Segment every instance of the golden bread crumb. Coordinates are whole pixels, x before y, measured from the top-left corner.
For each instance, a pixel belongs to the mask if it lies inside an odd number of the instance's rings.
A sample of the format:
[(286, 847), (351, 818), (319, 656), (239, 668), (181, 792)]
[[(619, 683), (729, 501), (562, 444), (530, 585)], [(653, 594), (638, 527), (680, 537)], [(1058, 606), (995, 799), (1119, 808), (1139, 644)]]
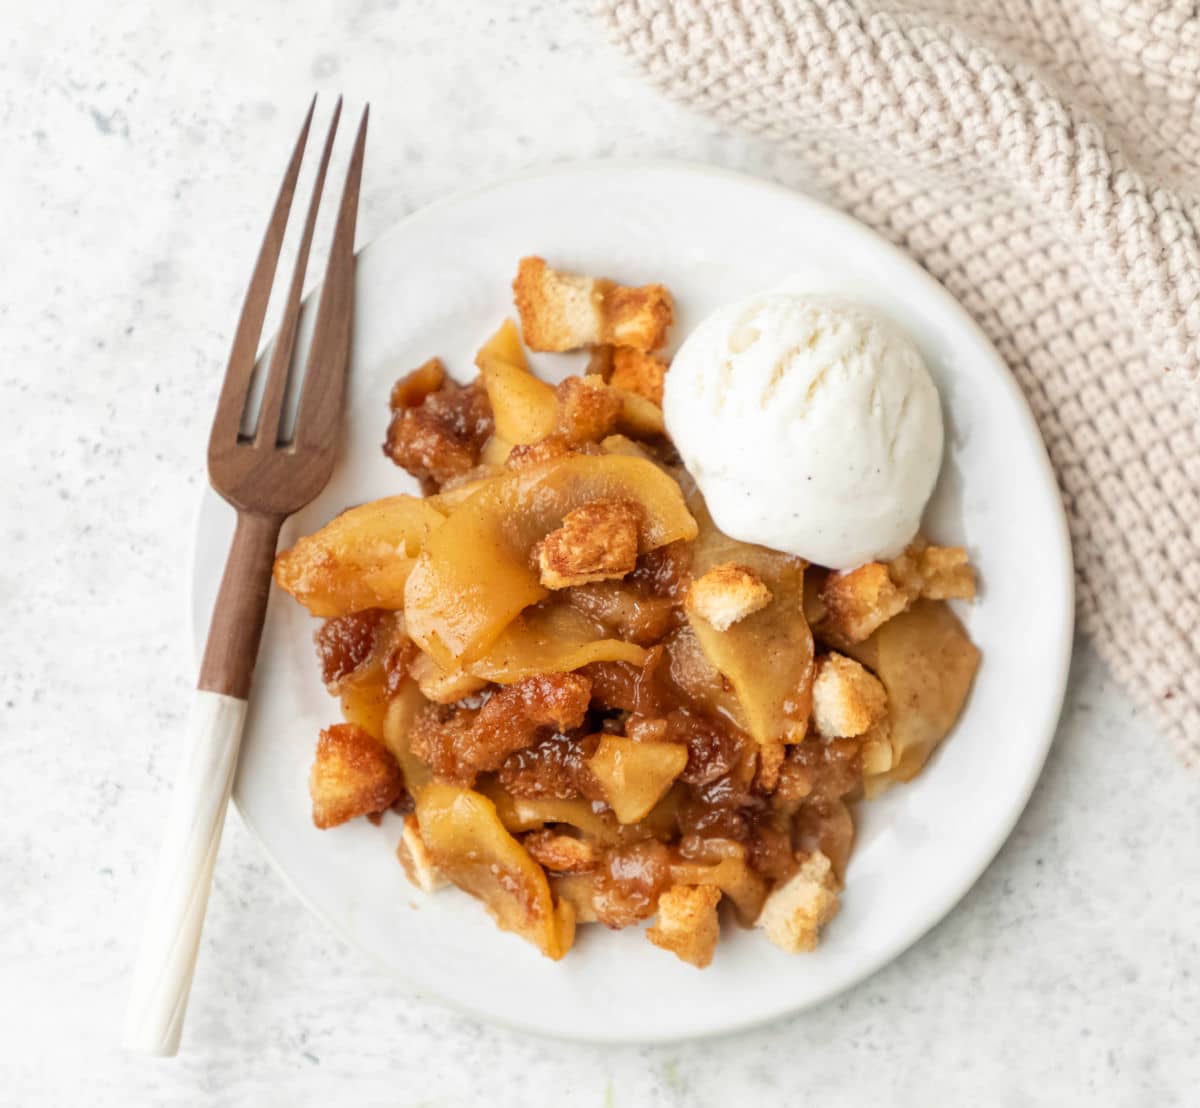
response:
[(637, 563), (639, 534), (639, 514), (631, 504), (619, 500), (596, 500), (567, 513), (560, 528), (546, 536), (538, 551), (538, 565), (542, 584), (551, 589), (560, 589), (608, 579), (621, 578), (634, 569)]
[(670, 951), (683, 961), (702, 969), (711, 962), (720, 931), (717, 907), (721, 898), (721, 890), (713, 885), (691, 886), (677, 885), (663, 892), (658, 899), (658, 913), (656, 923), (646, 931), (648, 939), (657, 946)]
[(630, 347), (620, 346), (613, 351), (612, 370), (608, 383), (615, 387), (641, 395), (660, 407), (662, 403), (664, 380), (668, 366), (664, 360), (654, 355)]
[(737, 622), (766, 607), (772, 599), (772, 593), (763, 581), (749, 568), (733, 563), (723, 563), (710, 569), (692, 584), (687, 601), (689, 608), (718, 630), (724, 631)]
[(321, 732), (310, 776), (310, 791), (313, 807), (312, 821), (318, 828), (327, 829), (362, 815), (384, 811), (404, 793), (404, 782), (402, 773), (392, 754), (360, 726), (348, 723), (331, 726)]
[(829, 858), (819, 851), (813, 851), (794, 875), (768, 895), (756, 925), (763, 928), (771, 942), (790, 953), (813, 951), (817, 946), (820, 929), (835, 916), (839, 908), (837, 882)]
[(597, 852), (591, 844), (581, 839), (548, 830), (530, 832), (522, 838), (522, 844), (533, 859), (548, 870), (559, 873), (586, 872), (595, 868), (598, 861)]
[(857, 661), (835, 652), (817, 658), (813, 690), (813, 720), (818, 733), (827, 738), (853, 737), (863, 734), (884, 717), (887, 711), (887, 695), (882, 683)]
[(633, 287), (619, 285), (609, 280), (578, 275), (553, 269), (539, 256), (521, 258), (512, 287), (526, 345), (534, 351), (565, 351), (604, 344), (630, 347), (647, 352), (662, 346), (673, 319), (673, 303), (667, 290), (661, 285)]

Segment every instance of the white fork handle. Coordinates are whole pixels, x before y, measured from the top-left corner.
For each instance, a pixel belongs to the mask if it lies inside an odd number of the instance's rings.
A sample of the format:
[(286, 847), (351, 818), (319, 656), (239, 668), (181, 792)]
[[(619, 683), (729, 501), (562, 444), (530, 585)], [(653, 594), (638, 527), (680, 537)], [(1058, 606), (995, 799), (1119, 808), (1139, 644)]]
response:
[(126, 1014), (123, 1045), (128, 1049), (151, 1055), (173, 1055), (177, 1052), (204, 920), (214, 866), (234, 776), (247, 707), (246, 700), (197, 689), (190, 716), (188, 750), (172, 796), (155, 888), (149, 905)]

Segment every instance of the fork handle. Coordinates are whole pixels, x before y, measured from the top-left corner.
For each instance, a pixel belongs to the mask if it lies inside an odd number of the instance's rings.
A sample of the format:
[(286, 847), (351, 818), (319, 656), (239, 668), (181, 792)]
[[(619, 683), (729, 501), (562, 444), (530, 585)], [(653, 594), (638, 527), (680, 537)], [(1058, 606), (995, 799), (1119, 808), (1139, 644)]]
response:
[(188, 748), (172, 797), (154, 890), (146, 915), (145, 927), (127, 1008), (123, 1042), (127, 1049), (153, 1055), (172, 1055), (177, 1052), (211, 884), (212, 875), (236, 767), (252, 674), (265, 616), (272, 564), (282, 518), (240, 513), (215, 608), (189, 720)]

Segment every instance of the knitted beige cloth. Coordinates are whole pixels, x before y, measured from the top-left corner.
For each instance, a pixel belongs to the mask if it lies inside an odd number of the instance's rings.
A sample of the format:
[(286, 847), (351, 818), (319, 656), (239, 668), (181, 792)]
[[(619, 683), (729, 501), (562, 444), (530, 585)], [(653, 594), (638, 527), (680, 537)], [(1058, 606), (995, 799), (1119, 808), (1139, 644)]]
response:
[[(831, 199), (906, 248), (940, 279), (984, 328), (1019, 380), (1039, 422), (1063, 491), (1074, 543), (1080, 620), (1117, 676), (1179, 742), (1186, 761), (1200, 760), (1200, 267), (1200, 13), (1190, 0), (604, 0), (615, 37), (665, 92), (726, 122), (779, 142), (801, 156)], [(1014, 572), (1037, 573), (1037, 551)]]

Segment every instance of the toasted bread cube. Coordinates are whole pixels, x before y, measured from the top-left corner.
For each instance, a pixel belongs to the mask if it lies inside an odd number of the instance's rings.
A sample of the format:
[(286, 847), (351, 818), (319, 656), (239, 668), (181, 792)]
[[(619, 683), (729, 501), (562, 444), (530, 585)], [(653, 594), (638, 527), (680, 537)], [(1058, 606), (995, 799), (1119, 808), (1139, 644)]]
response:
[(521, 258), (513, 285), (514, 298), (521, 320), (525, 344), (534, 351), (565, 351), (601, 343), (603, 327), (603, 291), (600, 280), (551, 269), (542, 258), (534, 256)]
[(974, 599), (976, 592), (975, 571), (968, 561), (966, 551), (961, 547), (944, 547), (930, 546), (920, 553), (921, 578), (921, 596), (930, 600), (951, 599)]
[(448, 885), (448, 881), (435, 866), (420, 834), (418, 821), (414, 814), (410, 813), (404, 817), (402, 835), (396, 850), (397, 856), (410, 882), (426, 893), (431, 893)]
[(597, 852), (591, 844), (581, 839), (547, 830), (527, 833), (522, 839), (522, 844), (533, 859), (548, 870), (559, 873), (571, 873), (588, 872), (596, 867), (598, 860)]
[(857, 661), (835, 652), (817, 658), (812, 690), (814, 723), (818, 733), (827, 738), (855, 737), (864, 733), (886, 716), (887, 708), (887, 695), (882, 683)]
[(820, 593), (819, 600), (826, 613), (817, 630), (820, 635), (836, 643), (853, 644), (865, 640), (883, 623), (907, 609), (914, 598), (913, 593), (895, 583), (889, 573), (888, 566), (873, 561), (847, 573), (830, 573)]
[(565, 351), (602, 344), (625, 345), (645, 352), (661, 347), (673, 318), (673, 305), (669, 294), (660, 284), (637, 288), (622, 286), (610, 281), (552, 270), (541, 257), (526, 257), (520, 261), (513, 288), (526, 346), (537, 351)]
[(919, 596), (928, 599), (973, 599), (976, 591), (974, 569), (970, 566), (964, 547), (929, 546), (923, 538), (917, 538), (902, 555), (889, 563), (889, 573), (898, 586), (912, 594), (914, 599)]
[(568, 445), (598, 442), (615, 429), (622, 415), (623, 401), (620, 394), (607, 387), (598, 376), (584, 377), (568, 377), (558, 385), (556, 391), (558, 406), (555, 437), (559, 437)]
[(720, 931), (717, 907), (721, 898), (721, 890), (714, 885), (676, 885), (659, 896), (657, 921), (646, 932), (648, 939), (657, 946), (672, 952), (683, 961), (703, 969), (711, 962)]
[(623, 577), (636, 567), (639, 538), (639, 514), (632, 504), (618, 500), (596, 500), (565, 514), (561, 527), (547, 536), (539, 547), (538, 562), (542, 584), (551, 589), (560, 589), (592, 582)]
[(749, 568), (733, 563), (723, 563), (714, 567), (693, 582), (687, 598), (688, 607), (717, 630), (724, 631), (737, 622), (766, 607), (772, 599), (772, 593), (765, 583)]
[(310, 777), (310, 793), (313, 805), (313, 822), (319, 829), (327, 829), (359, 816), (384, 811), (400, 797), (404, 790), (404, 779), (399, 766), (389, 751), (362, 728), (354, 724), (338, 724), (321, 732)]
[(611, 375), (608, 380), (609, 385), (643, 396), (658, 406), (662, 406), (664, 379), (668, 367), (666, 362), (657, 356), (628, 347), (623, 346), (614, 348)]
[(668, 330), (673, 322), (673, 301), (667, 289), (659, 283), (633, 288), (604, 281), (602, 342), (646, 352), (657, 350), (664, 345)]
[(829, 858), (819, 851), (813, 851), (794, 875), (767, 896), (756, 925), (764, 929), (771, 942), (790, 953), (813, 951), (817, 946), (820, 929), (836, 915), (840, 906), (835, 875)]

